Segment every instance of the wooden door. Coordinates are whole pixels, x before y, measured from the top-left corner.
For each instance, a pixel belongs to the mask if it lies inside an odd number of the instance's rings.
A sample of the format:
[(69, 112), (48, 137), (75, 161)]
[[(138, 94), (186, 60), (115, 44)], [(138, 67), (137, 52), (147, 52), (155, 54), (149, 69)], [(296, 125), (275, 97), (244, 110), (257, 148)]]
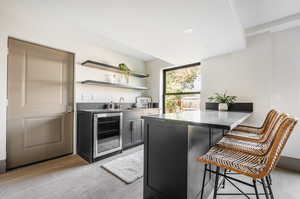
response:
[(73, 120), (74, 116), (73, 107), (74, 102), (73, 97), (74, 59), (73, 54), (41, 46), (11, 38), (9, 38), (8, 46), (9, 50), (8, 61), (8, 102), (7, 125), (7, 167), (12, 168), (56, 157), (73, 152)]

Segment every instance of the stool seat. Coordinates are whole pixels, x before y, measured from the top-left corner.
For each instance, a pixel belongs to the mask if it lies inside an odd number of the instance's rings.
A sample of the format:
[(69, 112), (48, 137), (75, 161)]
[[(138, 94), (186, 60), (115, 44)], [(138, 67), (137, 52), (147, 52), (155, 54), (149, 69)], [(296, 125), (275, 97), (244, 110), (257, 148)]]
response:
[(270, 144), (266, 143), (252, 142), (242, 140), (238, 140), (234, 138), (224, 137), (216, 145), (222, 148), (225, 148), (233, 150), (235, 150), (250, 154), (257, 155), (264, 155), (267, 151), (269, 146), (268, 145)]
[(198, 161), (200, 161), (204, 163), (211, 164), (240, 173), (246, 175), (255, 179), (260, 177), (260, 175), (266, 166), (266, 158), (263, 156), (259, 156), (247, 154), (240, 152), (226, 149), (215, 146), (210, 149), (206, 154), (198, 158)]
[(252, 133), (240, 131), (234, 130), (233, 131), (229, 131), (226, 135), (239, 137), (243, 137), (253, 139), (261, 139), (263, 135), (264, 134)]
[(238, 125), (234, 130), (234, 131), (238, 131), (243, 132), (255, 134), (262, 134), (264, 129), (260, 127), (247, 126), (243, 125)]

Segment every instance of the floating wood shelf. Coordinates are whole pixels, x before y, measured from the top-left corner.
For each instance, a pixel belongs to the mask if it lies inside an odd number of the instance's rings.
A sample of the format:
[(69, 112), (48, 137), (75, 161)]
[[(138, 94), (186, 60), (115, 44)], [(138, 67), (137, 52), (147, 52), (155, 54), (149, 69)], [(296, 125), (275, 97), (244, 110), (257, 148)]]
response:
[(99, 81), (90, 80), (86, 80), (79, 83), (85, 84), (92, 85), (97, 85), (106, 86), (120, 88), (132, 89), (137, 90), (147, 90), (149, 89), (145, 87), (131, 86), (122, 84), (114, 83)]
[[(114, 72), (120, 73), (122, 72), (119, 67), (118, 67), (111, 65), (98, 62), (89, 60), (86, 61), (81, 64), (84, 66), (100, 69)], [(136, 77), (142, 78), (146, 78), (150, 76), (147, 74), (143, 74), (132, 72), (130, 72), (130, 75)]]

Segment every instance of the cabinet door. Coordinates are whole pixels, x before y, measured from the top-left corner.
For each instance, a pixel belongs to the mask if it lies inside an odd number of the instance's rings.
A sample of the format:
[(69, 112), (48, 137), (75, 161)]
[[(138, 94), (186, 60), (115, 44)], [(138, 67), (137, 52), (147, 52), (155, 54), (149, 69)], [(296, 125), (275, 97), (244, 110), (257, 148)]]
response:
[(123, 147), (125, 148), (131, 146), (133, 143), (133, 134), (134, 124), (134, 120), (124, 120), (123, 129)]
[(134, 121), (133, 139), (134, 144), (142, 143), (143, 141), (143, 119), (138, 119)]

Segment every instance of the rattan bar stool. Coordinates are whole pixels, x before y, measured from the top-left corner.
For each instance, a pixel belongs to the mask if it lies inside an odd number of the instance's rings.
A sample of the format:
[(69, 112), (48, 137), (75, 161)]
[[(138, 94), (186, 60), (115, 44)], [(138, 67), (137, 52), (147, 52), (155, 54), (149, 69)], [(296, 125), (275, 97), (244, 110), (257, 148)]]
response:
[(227, 133), (226, 136), (228, 137), (246, 141), (259, 142), (265, 142), (268, 138), (271, 132), (272, 127), (276, 124), (278, 120), (281, 115), (279, 112), (275, 111), (274, 113), (263, 130), (259, 134), (255, 133), (253, 133), (237, 131), (234, 130)]
[[(285, 119), (279, 126), (276, 132), (275, 138), (273, 140), (270, 147), (265, 155), (254, 155), (246, 153), (239, 151), (227, 149), (216, 146), (212, 147), (206, 154), (198, 158), (198, 162), (199, 161), (205, 164), (205, 168), (202, 186), (201, 195), (201, 199), (203, 198), (203, 194), (205, 185), (205, 180), (207, 171), (211, 172), (216, 174), (214, 189), (213, 198), (216, 199), (217, 195), (244, 195), (246, 198), (250, 198), (249, 195), (255, 195), (257, 199), (259, 199), (259, 195), (264, 195), (267, 199), (271, 198), (272, 199), (274, 198), (271, 186), (269, 180), (268, 176), (276, 165), (282, 151), (290, 135), (294, 128), (297, 123), (297, 120), (289, 117)], [(220, 188), (219, 181), (221, 175), (241, 193), (218, 193), (218, 189)], [(230, 176), (225, 175), (220, 173), (220, 168), (224, 168), (249, 177), (252, 178), (252, 184)], [(241, 190), (238, 186), (233, 183), (233, 181), (249, 186), (254, 188), (254, 193), (246, 193)], [(261, 183), (264, 189), (264, 193), (258, 193), (257, 186), (257, 182)], [(215, 165), (217, 167), (215, 171), (208, 169), (207, 164)]]
[[(280, 125), (284, 120), (288, 116), (282, 112), (276, 120), (272, 125), (269, 125), (268, 129), (265, 130), (270, 132), (266, 133), (268, 136), (269, 134), (268, 139), (264, 142), (260, 142), (246, 141), (234, 138), (235, 137), (230, 137), (226, 136), (221, 139), (217, 144), (219, 147), (227, 149), (234, 150), (254, 155), (265, 155), (267, 152), (273, 140)], [(271, 175), (267, 176), (271, 184), (272, 184), (272, 180)], [(223, 188), (225, 188), (225, 179), (223, 179)], [(224, 173), (224, 175), (227, 175), (227, 171), (225, 168)]]
[(277, 111), (273, 109), (269, 111), (261, 127), (248, 126), (244, 125), (239, 125), (234, 129), (232, 130), (235, 131), (245, 132), (248, 133), (259, 134), (263, 133), (265, 129), (266, 129), (268, 125), (274, 117), (277, 113), (278, 115), (278, 111)]
[(265, 134), (269, 135), (267, 136), (267, 140), (264, 142), (248, 141), (237, 139), (233, 137), (227, 136), (223, 137), (217, 144), (217, 146), (222, 148), (239, 151), (242, 152), (254, 155), (264, 155), (266, 154), (274, 139), (276, 135), (276, 133), (281, 124), (281, 123), (289, 116), (283, 113), (282, 113), (273, 124), (269, 126), (269, 128), (265, 131), (270, 131)]

